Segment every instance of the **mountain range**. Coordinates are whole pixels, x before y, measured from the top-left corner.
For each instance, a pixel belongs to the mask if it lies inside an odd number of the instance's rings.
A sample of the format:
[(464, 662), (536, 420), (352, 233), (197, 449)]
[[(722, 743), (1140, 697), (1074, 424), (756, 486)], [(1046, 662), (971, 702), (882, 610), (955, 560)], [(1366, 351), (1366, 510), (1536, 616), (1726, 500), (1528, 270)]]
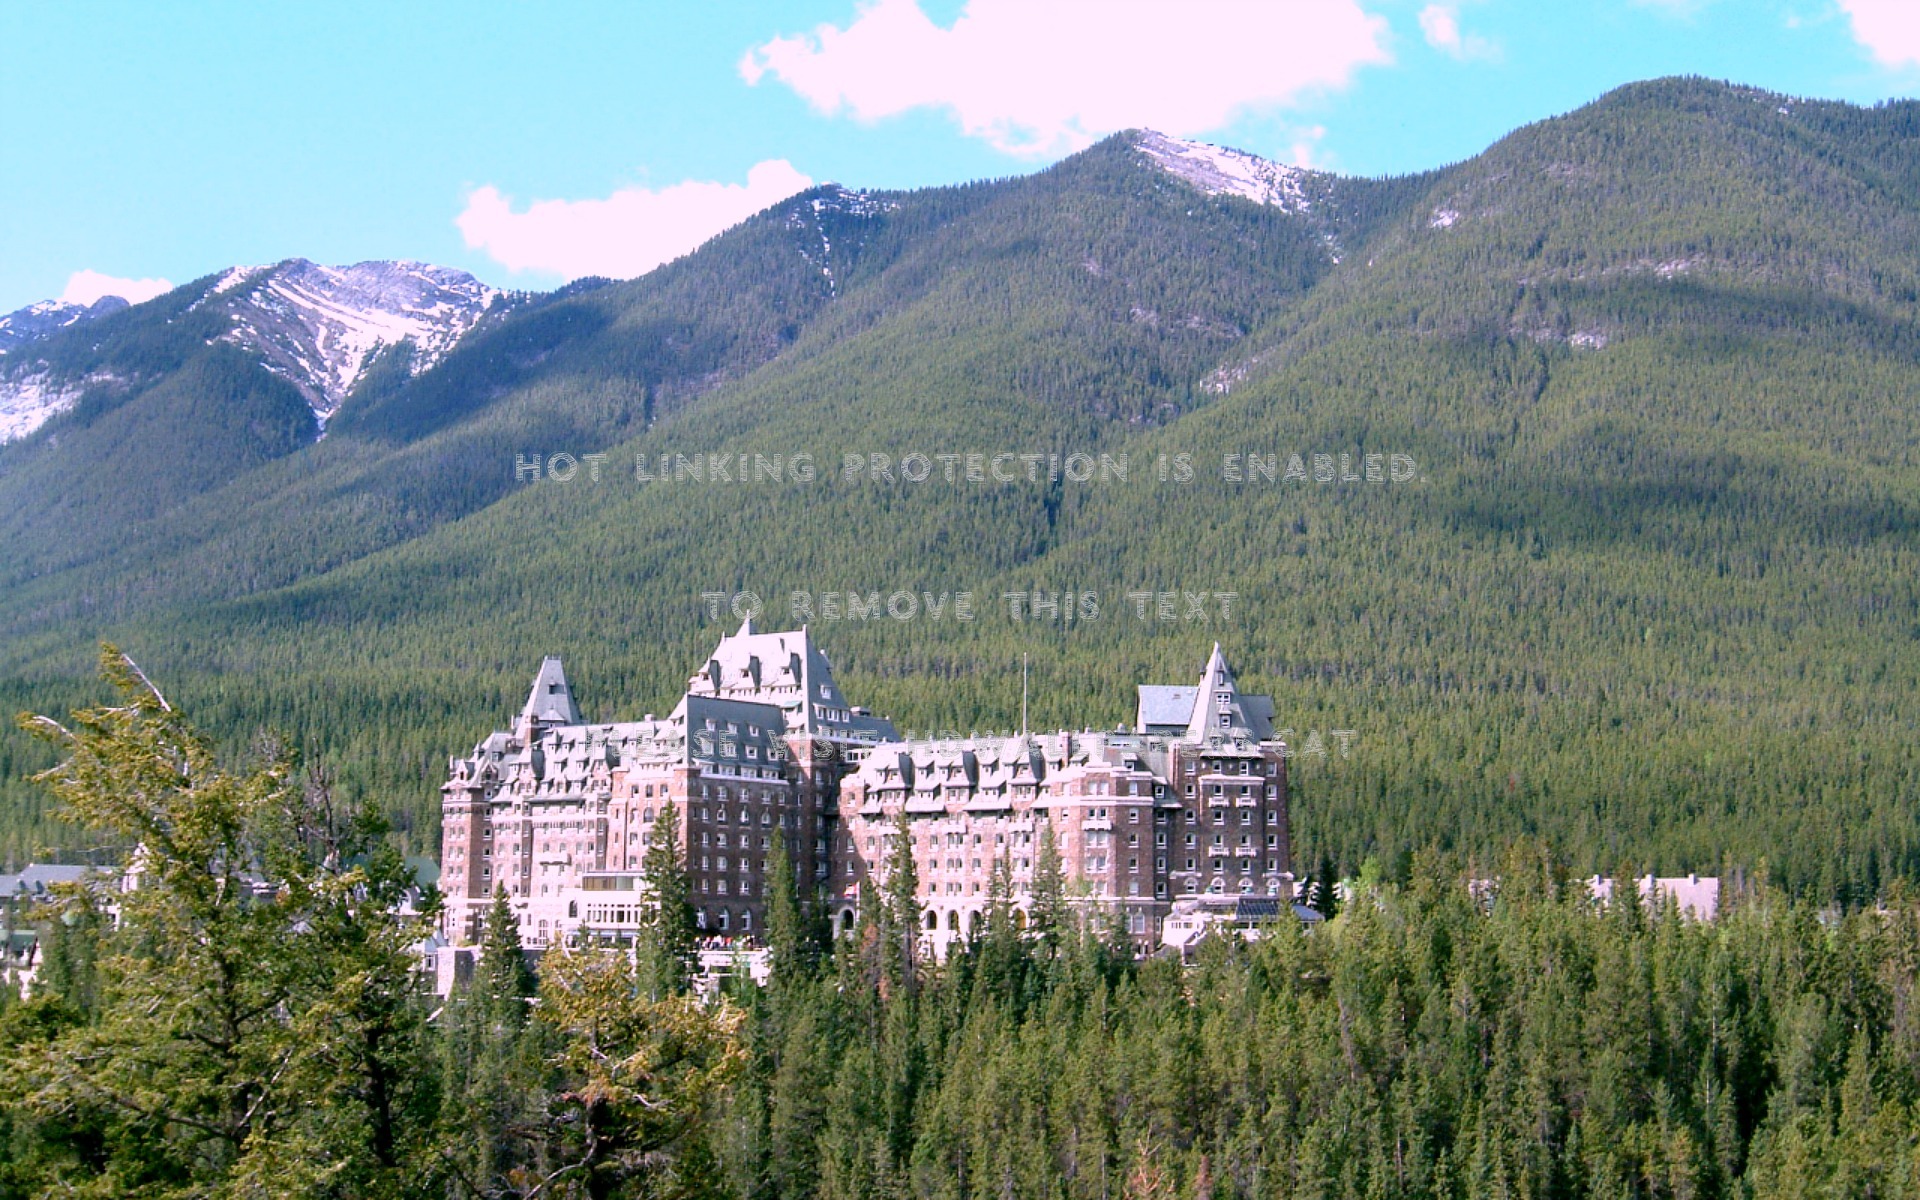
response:
[[(0, 693), (17, 708), (51, 709), (89, 697), (88, 648), (111, 636), (237, 746), (263, 725), (281, 727), (388, 803), (413, 846), (432, 846), (443, 762), (505, 717), (544, 653), (562, 653), (584, 708), (609, 718), (658, 708), (726, 630), (703, 596), (754, 591), (782, 622), (792, 593), (973, 591), (976, 621), (815, 620), (845, 690), (907, 728), (1006, 728), (1018, 721), (1020, 658), (1032, 659), (1035, 725), (1123, 720), (1138, 682), (1184, 682), (1218, 640), (1248, 688), (1275, 694), (1280, 728), (1354, 731), (1351, 754), (1299, 760), (1298, 842), (1344, 867), (1429, 847), (1483, 855), (1520, 832), (1543, 835), (1584, 869), (1679, 874), (1738, 866), (1838, 896), (1920, 868), (1913, 725), (1920, 722), (1920, 429), (1920, 104), (1858, 108), (1689, 78), (1634, 84), (1436, 171), (1388, 180), (1345, 177), (1134, 130), (1029, 176), (903, 193), (823, 186), (784, 201), (646, 277), (523, 296), (417, 263), (240, 268), (13, 343), (0, 361), (0, 413), (15, 413), (0, 475)], [(69, 842), (22, 779), (44, 755), (18, 736), (0, 742), (0, 858)], [(817, 478), (640, 481), (633, 464), (808, 454)], [(969, 477), (968, 453), (1126, 459), (1126, 479)], [(1097, 591), (1096, 620), (1013, 620), (1003, 596)], [(1162, 619), (1141, 593), (1234, 593), (1232, 617)], [(602, 479), (544, 477), (531, 460), (605, 453)], [(902, 476), (906, 457), (960, 455), (958, 476)], [(1407, 478), (1369, 479), (1363, 465), (1394, 454), (1417, 465)]]
[[(291, 383), (310, 407), (320, 429), (385, 353), (403, 354), (410, 374), (429, 369), (484, 317), (510, 308), (512, 298), (460, 271), (411, 262), (368, 262), (333, 268), (294, 258), (271, 266), (235, 267), (169, 294), (168, 301), (187, 299), (183, 313), (202, 312), (226, 325), (210, 342), (234, 346), (271, 373)], [(101, 317), (130, 307), (124, 299), (110, 295), (87, 307), (52, 301), (32, 305), (0, 319), (0, 371), (0, 443), (24, 437), (90, 392), (135, 390), (155, 380), (114, 374), (113, 351), (83, 328)], [(75, 330), (43, 356), (35, 349), (53, 335)]]

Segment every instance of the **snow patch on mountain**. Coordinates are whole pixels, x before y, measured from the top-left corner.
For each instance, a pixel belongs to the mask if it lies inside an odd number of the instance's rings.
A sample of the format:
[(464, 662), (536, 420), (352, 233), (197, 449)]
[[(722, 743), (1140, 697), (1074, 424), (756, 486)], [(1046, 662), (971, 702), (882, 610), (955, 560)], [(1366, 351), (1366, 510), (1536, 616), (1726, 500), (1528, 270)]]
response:
[(0, 318), (0, 356), (72, 325), (92, 320), (130, 306), (126, 300), (117, 296), (104, 296), (88, 306), (55, 300), (40, 301)]
[(54, 416), (72, 406), (83, 393), (88, 381), (53, 380), (45, 364), (22, 355), (35, 342), (63, 330), (130, 307), (125, 298), (105, 295), (89, 306), (51, 300), (30, 305), (0, 318), (0, 386), (0, 445), (26, 436)]
[(828, 193), (813, 198), (809, 203), (813, 213), (836, 212), (855, 217), (873, 217), (883, 215), (898, 208), (897, 202), (864, 190), (852, 190), (830, 183)]
[(237, 266), (228, 269), (214, 285), (197, 301), (190, 308), (196, 307), (215, 297), (222, 295), (247, 282), (259, 274), (271, 268), (267, 266)]
[(797, 204), (787, 212), (786, 224), (789, 229), (799, 231), (812, 229), (819, 241), (819, 260), (804, 243), (799, 249), (803, 258), (822, 272), (830, 295), (837, 296), (837, 284), (831, 265), (832, 241), (827, 228), (827, 220), (834, 216), (874, 218), (898, 209), (897, 202), (866, 191), (857, 191), (828, 183), (824, 192), (808, 199), (804, 205)]
[(1199, 142), (1173, 138), (1153, 131), (1144, 131), (1135, 143), (1136, 149), (1161, 168), (1209, 196), (1234, 195), (1292, 212), (1309, 212), (1313, 204), (1307, 186), (1314, 173), (1306, 169), (1268, 160), (1239, 150)]
[(233, 327), (220, 339), (259, 354), (267, 367), (299, 388), (322, 423), (331, 418), (381, 351), (407, 340), (413, 344), (409, 370), (416, 375), (440, 361), (503, 294), (462, 271), (409, 261), (372, 261), (334, 268), (295, 258), (271, 267), (236, 267), (223, 274), (198, 303), (218, 303), (226, 308)]
[(0, 445), (26, 436), (52, 417), (72, 406), (85, 390), (82, 385), (51, 383), (46, 371), (42, 371), (0, 379)]

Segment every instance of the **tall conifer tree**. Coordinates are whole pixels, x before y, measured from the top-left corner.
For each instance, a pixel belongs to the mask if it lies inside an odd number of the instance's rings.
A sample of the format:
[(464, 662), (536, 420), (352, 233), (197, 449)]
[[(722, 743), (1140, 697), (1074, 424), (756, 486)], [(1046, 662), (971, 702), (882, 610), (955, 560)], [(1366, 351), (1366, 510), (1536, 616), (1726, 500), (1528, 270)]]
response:
[(697, 960), (696, 933), (688, 879), (680, 843), (678, 809), (670, 799), (661, 808), (659, 818), (652, 827), (648, 847), (642, 861), (643, 884), (647, 890), (636, 951), (642, 984), (655, 998), (684, 993), (689, 989)]

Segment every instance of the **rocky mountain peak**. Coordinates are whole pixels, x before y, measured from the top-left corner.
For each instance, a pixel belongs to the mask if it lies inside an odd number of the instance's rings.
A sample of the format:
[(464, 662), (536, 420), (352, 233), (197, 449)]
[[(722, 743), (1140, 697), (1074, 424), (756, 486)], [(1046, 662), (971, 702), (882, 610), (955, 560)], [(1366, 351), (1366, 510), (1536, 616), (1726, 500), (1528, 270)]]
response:
[(65, 328), (129, 307), (128, 301), (118, 296), (103, 296), (89, 306), (56, 300), (41, 301), (0, 317), (0, 357), (19, 347)]
[(369, 261), (346, 266), (326, 266), (297, 257), (272, 266), (231, 268), (194, 304), (224, 307), (233, 325), (222, 339), (258, 354), (268, 368), (299, 388), (322, 423), (332, 416), (380, 352), (405, 340), (412, 345), (411, 372), (418, 373), (439, 362), (504, 294), (459, 270), (410, 261)]
[(1134, 144), (1137, 151), (1171, 175), (1188, 183), (1206, 195), (1234, 195), (1290, 211), (1305, 212), (1313, 207), (1310, 184), (1317, 173), (1235, 149), (1171, 137), (1151, 130), (1141, 132)]

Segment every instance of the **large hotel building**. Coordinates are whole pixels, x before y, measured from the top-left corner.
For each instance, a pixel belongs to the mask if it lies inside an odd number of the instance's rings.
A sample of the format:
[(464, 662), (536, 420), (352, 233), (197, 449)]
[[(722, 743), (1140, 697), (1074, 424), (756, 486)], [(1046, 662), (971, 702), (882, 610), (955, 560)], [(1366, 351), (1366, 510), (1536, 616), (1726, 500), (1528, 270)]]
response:
[(1026, 903), (1044, 828), (1050, 829), (1071, 895), (1120, 917), (1137, 939), (1154, 942), (1175, 897), (1199, 894), (1291, 897), (1286, 745), (1273, 737), (1271, 698), (1240, 693), (1217, 645), (1194, 685), (1141, 685), (1132, 729), (959, 739), (901, 739), (890, 721), (847, 703), (807, 630), (760, 633), (749, 623), (719, 644), (667, 718), (611, 723), (583, 721), (558, 658), (545, 659), (512, 729), (493, 733), (451, 766), (441, 794), (446, 935), (456, 944), (473, 942), (496, 889), (504, 891), (519, 920), (523, 943), (536, 948), (581, 932), (618, 938), (637, 930), (642, 856), (665, 805), (675, 808), (698, 921), (709, 933), (751, 937), (764, 926), (765, 867), (773, 838), (783, 837), (803, 894), (823, 896), (837, 928), (853, 927), (861, 881), (882, 876), (903, 807), (908, 818), (929, 945), (939, 953), (982, 920), (996, 863), (1005, 860), (1017, 907)]

